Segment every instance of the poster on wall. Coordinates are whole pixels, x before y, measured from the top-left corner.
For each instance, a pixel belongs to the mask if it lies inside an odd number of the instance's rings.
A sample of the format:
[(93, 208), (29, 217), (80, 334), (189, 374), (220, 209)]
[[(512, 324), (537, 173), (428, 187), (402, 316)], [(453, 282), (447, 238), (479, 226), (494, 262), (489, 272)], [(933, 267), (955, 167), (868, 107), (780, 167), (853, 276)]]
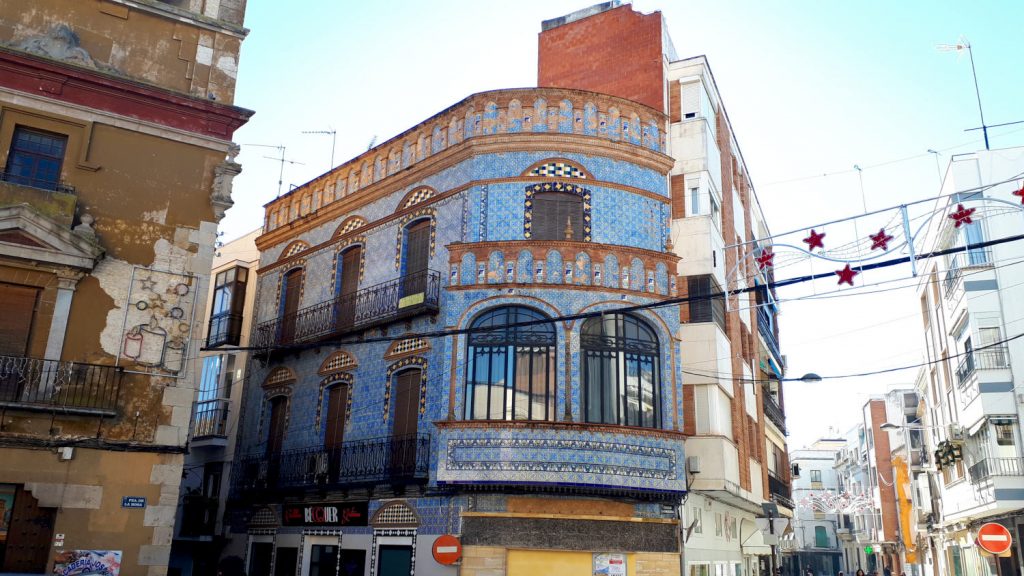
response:
[(61, 551), (56, 554), (53, 574), (61, 576), (119, 576), (122, 552), (118, 551), (94, 550)]
[(0, 544), (3, 544), (6, 540), (8, 529), (10, 523), (16, 489), (16, 485), (6, 484), (0, 484)]
[(626, 555), (622, 553), (593, 553), (593, 576), (627, 576), (627, 570)]

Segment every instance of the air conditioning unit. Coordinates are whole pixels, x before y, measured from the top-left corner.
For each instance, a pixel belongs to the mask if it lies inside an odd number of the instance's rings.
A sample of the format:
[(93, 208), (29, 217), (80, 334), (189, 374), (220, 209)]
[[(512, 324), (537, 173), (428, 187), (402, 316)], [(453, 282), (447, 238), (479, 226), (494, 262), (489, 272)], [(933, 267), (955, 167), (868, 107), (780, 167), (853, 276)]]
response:
[(966, 437), (966, 433), (965, 429), (961, 426), (957, 424), (950, 424), (948, 427), (948, 437), (949, 441), (961, 442), (965, 441)]

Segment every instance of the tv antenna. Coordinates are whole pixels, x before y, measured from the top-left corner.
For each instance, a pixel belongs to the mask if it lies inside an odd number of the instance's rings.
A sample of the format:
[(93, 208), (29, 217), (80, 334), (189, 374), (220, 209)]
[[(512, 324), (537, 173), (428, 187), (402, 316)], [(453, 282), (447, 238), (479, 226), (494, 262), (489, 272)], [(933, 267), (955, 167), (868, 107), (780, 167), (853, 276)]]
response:
[(280, 197), (283, 184), (283, 172), (285, 163), (296, 165), (304, 165), (304, 163), (291, 159), (287, 159), (285, 153), (287, 148), (283, 145), (271, 145), (248, 143), (250, 144), (242, 144), (248, 146), (270, 148), (278, 150), (280, 156), (264, 156), (264, 158), (271, 159), (280, 162), (280, 164), (277, 197)]
[(994, 125), (986, 125), (984, 117), (977, 76), (973, 56), (972, 48), (970, 42), (962, 34), (956, 44), (942, 44), (936, 45), (936, 50), (943, 52), (957, 52), (959, 57), (966, 50), (969, 57), (981, 122), (981, 126), (964, 130), (967, 131), (982, 130), (986, 150), (990, 150), (988, 132), (988, 128), (992, 128), (1024, 123), (1024, 121), (1019, 121), (1003, 123)]
[(333, 169), (335, 165), (334, 163), (336, 139), (336, 130), (329, 126), (327, 130), (314, 130), (302, 131), (302, 134), (313, 135), (329, 135), (332, 137), (331, 160), (329, 170)]

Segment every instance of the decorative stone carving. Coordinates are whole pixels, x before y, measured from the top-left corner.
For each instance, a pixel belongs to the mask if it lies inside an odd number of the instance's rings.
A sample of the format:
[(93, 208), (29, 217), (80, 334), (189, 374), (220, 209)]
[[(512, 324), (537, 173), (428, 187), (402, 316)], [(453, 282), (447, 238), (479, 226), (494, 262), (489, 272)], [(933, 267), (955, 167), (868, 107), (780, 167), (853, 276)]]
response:
[(57, 277), (59, 289), (71, 290), (75, 290), (78, 282), (85, 276), (85, 272), (76, 269), (65, 267), (55, 269), (55, 274)]
[(15, 43), (12, 47), (32, 54), (81, 66), (104, 71), (115, 71), (112, 67), (106, 64), (96, 62), (86, 50), (80, 46), (80, 40), (76, 33), (66, 24), (57, 24), (47, 34), (29, 37)]
[(226, 160), (214, 168), (214, 177), (211, 195), (211, 203), (213, 207), (216, 221), (220, 221), (224, 217), (226, 210), (233, 206), (231, 195), (233, 184), (233, 180), (242, 170), (241, 165), (234, 160), (240, 152), (240, 147), (232, 142), (228, 147)]
[(96, 233), (92, 225), (95, 221), (94, 217), (87, 213), (81, 215), (79, 225), (73, 228), (73, 232), (79, 235), (94, 241), (96, 240)]

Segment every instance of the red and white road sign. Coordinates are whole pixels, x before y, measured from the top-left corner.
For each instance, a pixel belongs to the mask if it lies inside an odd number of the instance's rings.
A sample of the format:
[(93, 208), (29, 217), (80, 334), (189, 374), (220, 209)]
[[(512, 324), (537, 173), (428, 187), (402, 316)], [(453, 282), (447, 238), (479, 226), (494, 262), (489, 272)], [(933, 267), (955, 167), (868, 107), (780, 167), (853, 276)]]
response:
[(992, 554), (1001, 554), (1006, 552), (1010, 549), (1012, 542), (1011, 532), (1001, 524), (995, 523), (986, 523), (979, 528), (977, 541), (978, 545), (984, 550)]
[(458, 561), (461, 557), (462, 547), (458, 538), (454, 536), (446, 534), (438, 537), (433, 544), (432, 553), (434, 558), (439, 564), (446, 565), (450, 565)]

